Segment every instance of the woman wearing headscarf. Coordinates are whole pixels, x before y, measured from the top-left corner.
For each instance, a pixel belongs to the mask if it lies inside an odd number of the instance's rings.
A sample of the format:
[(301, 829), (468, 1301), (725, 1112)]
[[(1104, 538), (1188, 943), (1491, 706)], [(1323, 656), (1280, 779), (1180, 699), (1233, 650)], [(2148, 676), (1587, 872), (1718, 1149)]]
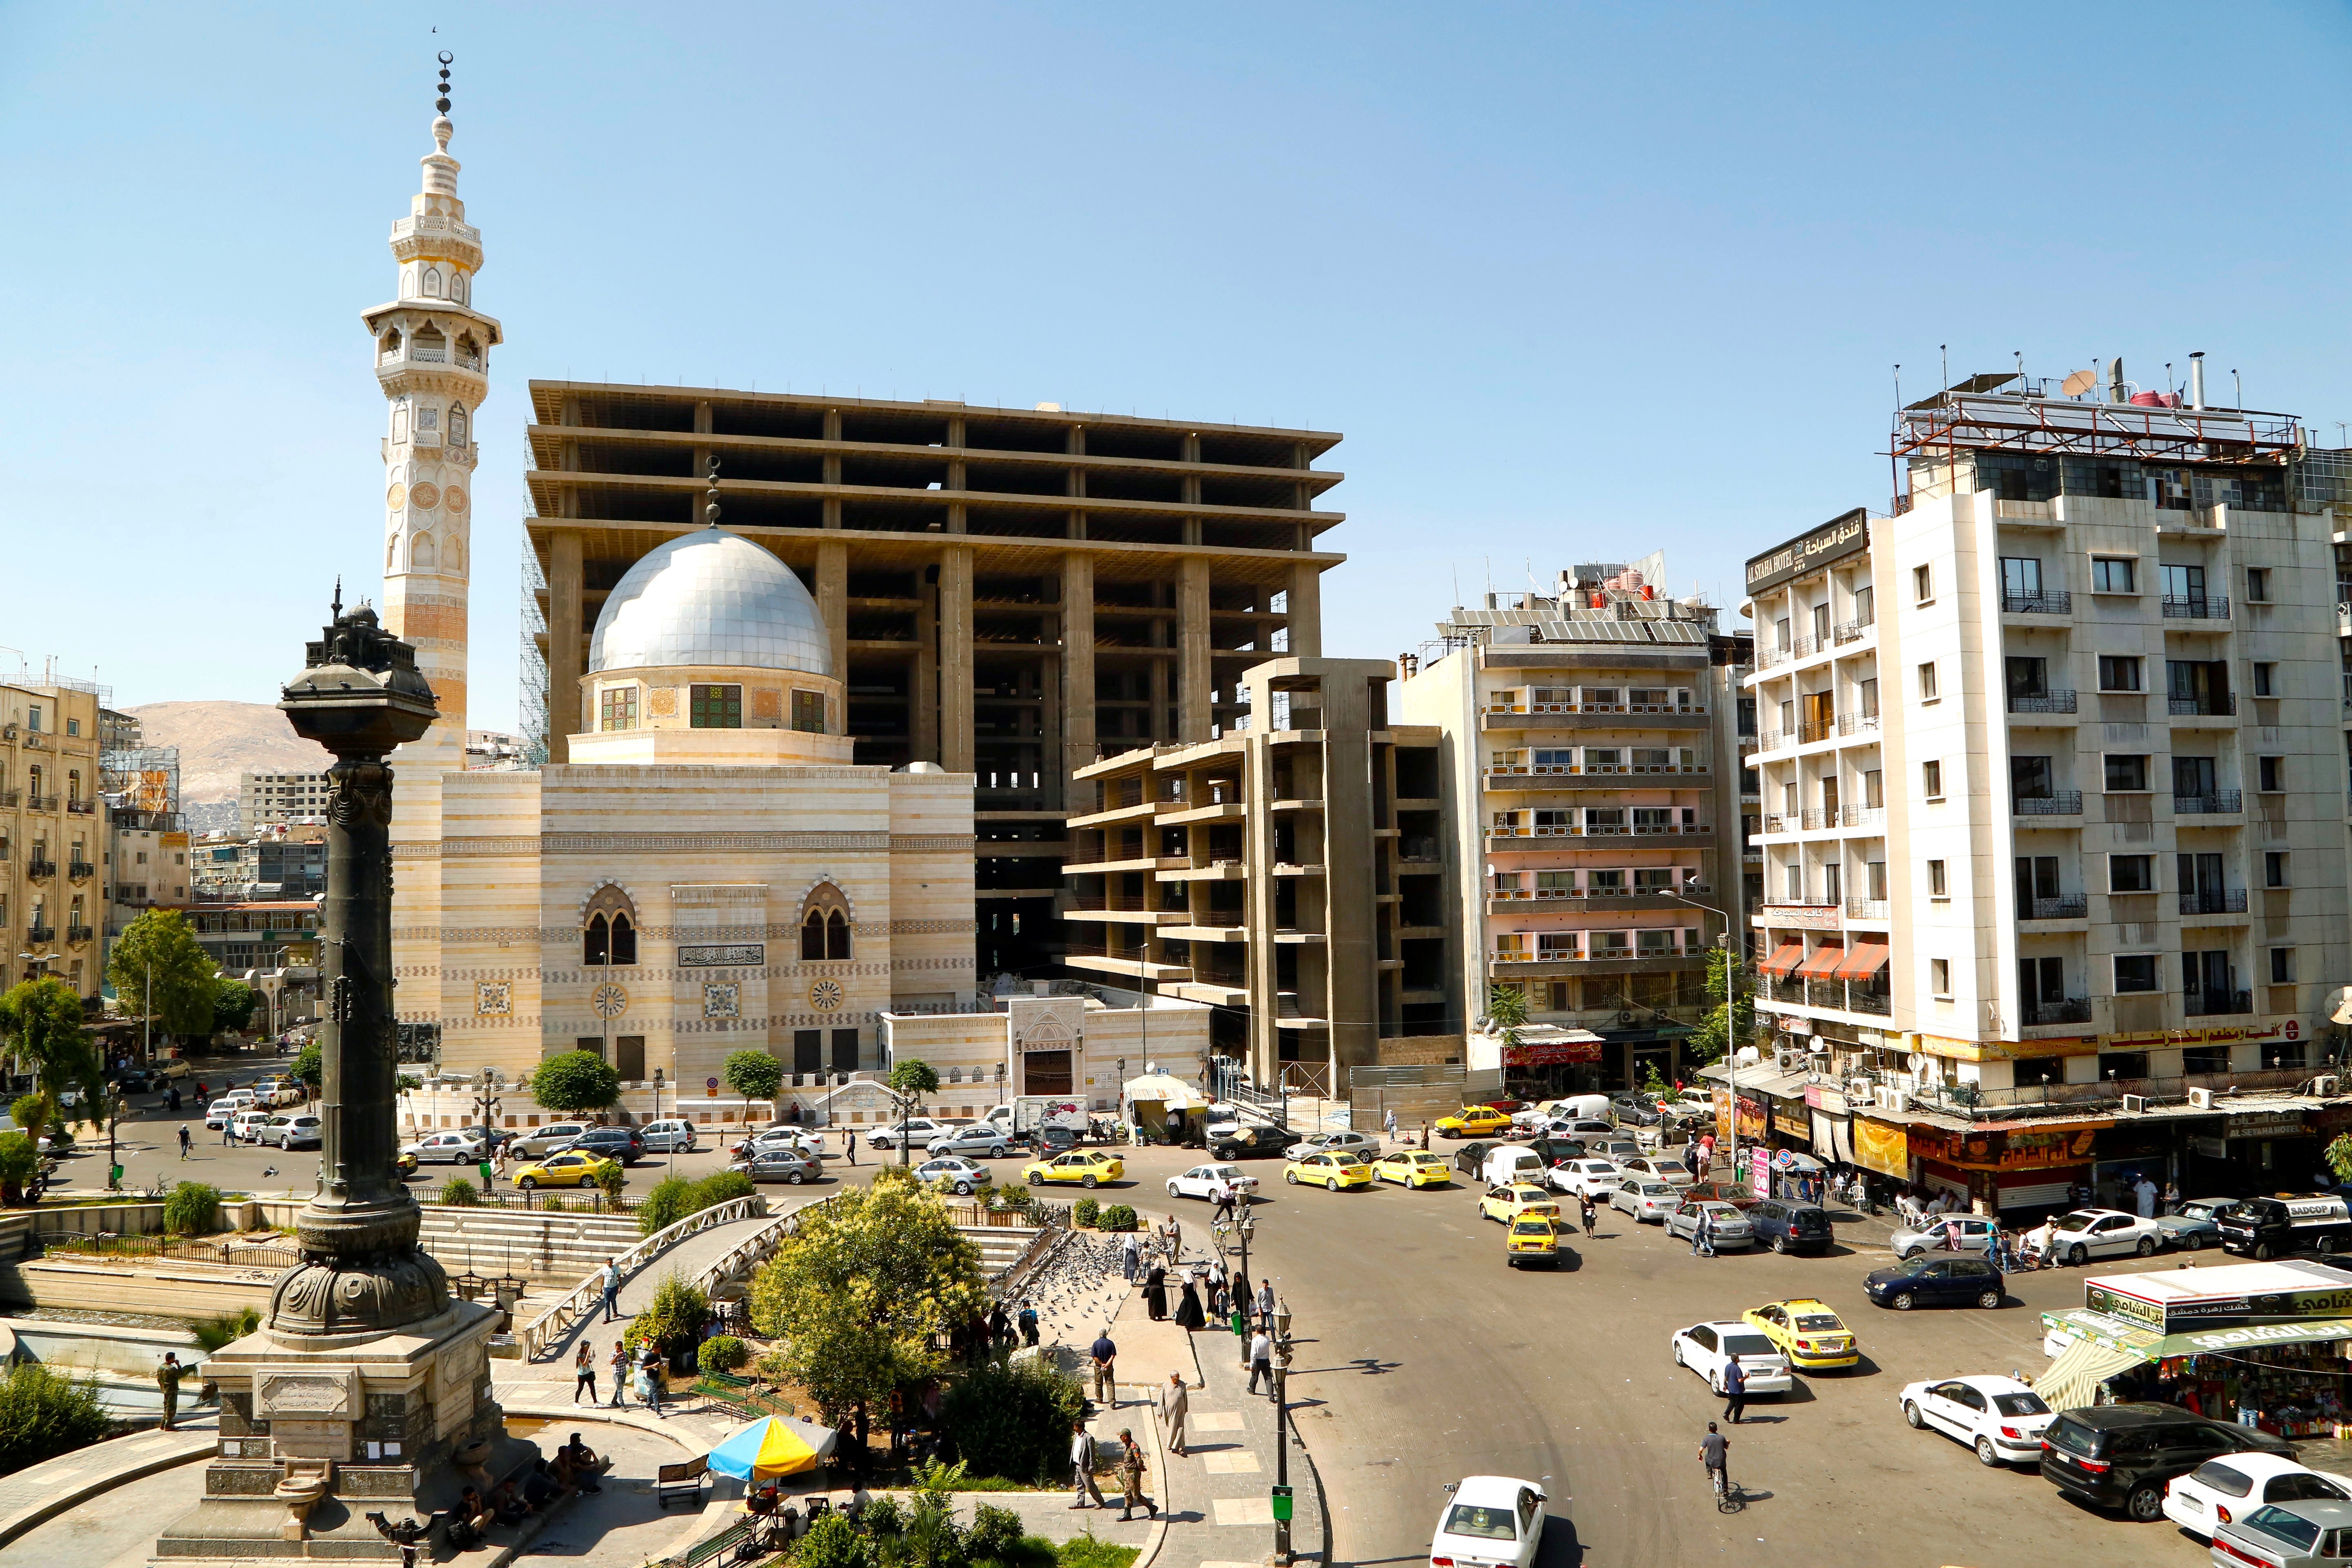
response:
[(1186, 1275), (1181, 1285), (1181, 1297), (1175, 1313), (1175, 1322), (1189, 1332), (1203, 1328), (1206, 1319), (1199, 1291), (1200, 1270), (1196, 1268)]
[(1167, 1271), (1163, 1265), (1155, 1260), (1149, 1269), (1143, 1292), (1150, 1318), (1153, 1321), (1165, 1321), (1167, 1317)]

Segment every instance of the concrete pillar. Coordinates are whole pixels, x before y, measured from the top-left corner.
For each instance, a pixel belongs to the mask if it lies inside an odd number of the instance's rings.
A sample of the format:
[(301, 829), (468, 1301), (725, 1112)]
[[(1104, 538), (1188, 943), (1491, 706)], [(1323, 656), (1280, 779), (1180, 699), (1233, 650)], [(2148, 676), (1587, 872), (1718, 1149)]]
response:
[(940, 762), (939, 710), (940, 589), (935, 574), (926, 573), (926, 580), (918, 584), (918, 647), (914, 657), (911, 688), (912, 715), (909, 742), (915, 760)]
[(1094, 572), (1091, 555), (1073, 551), (1063, 555), (1061, 591), (1061, 693), (1062, 772), (1066, 793), (1068, 774), (1095, 762), (1097, 746), (1095, 659)]
[(847, 546), (845, 541), (827, 541), (818, 544), (816, 594), (818, 610), (829, 634), (834, 676), (846, 684), (848, 677), (846, 586)]
[(1381, 907), (1376, 900), (1369, 723), (1370, 717), (1370, 686), (1359, 668), (1365, 661), (1349, 660), (1323, 674), (1320, 699), (1325, 739), (1320, 760), (1323, 771), (1326, 951), (1329, 979), (1328, 1012), (1336, 1093), (1346, 1085), (1346, 1068), (1377, 1061), (1380, 995), (1376, 926)]
[[(1244, 862), (1249, 879), (1245, 893), (1245, 908), (1250, 932), (1246, 971), (1249, 996), (1248, 1060), (1253, 1075), (1260, 1084), (1277, 1084), (1282, 1071), (1279, 1057), (1279, 951), (1273, 939), (1276, 927), (1275, 904), (1279, 881), (1274, 875), (1276, 833), (1272, 812), (1274, 749), (1263, 731), (1245, 734), (1245, 749), (1240, 760), (1247, 809)], [(1254, 690), (1253, 700), (1265, 704), (1261, 711), (1271, 712), (1271, 692)], [(1300, 1011), (1314, 1013), (1311, 1004)]]
[(1286, 595), (1288, 626), (1287, 652), (1291, 657), (1321, 658), (1319, 577), (1321, 568), (1314, 563), (1299, 562), (1290, 565)]
[(973, 552), (971, 546), (950, 546), (941, 553), (938, 593), (939, 739), (940, 761), (950, 773), (973, 770), (974, 677), (972, 652), (972, 592)]
[(1210, 594), (1210, 566), (1206, 559), (1187, 556), (1181, 563), (1178, 589), (1180, 740), (1189, 743), (1211, 739), (1212, 708), (1210, 698), (1213, 679), (1211, 653)]
[[(842, 423), (838, 409), (826, 409), (822, 417), (821, 439), (836, 443), (842, 439)], [(842, 528), (842, 503), (837, 498), (828, 497), (821, 501), (823, 527), (834, 529)], [(822, 482), (828, 486), (838, 486), (842, 481), (841, 459), (836, 454), (827, 454), (822, 459)]]
[(549, 573), (548, 645), (548, 689), (549, 761), (559, 763), (568, 763), (568, 736), (583, 729), (583, 701), (580, 683), (583, 672), (583, 540), (577, 531), (566, 530), (552, 533)]

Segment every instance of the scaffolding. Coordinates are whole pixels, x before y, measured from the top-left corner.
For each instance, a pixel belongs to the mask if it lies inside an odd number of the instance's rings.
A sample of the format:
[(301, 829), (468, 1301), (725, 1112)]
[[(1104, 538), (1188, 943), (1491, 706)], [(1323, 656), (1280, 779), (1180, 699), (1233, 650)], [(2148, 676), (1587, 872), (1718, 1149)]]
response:
[(104, 750), (100, 755), (101, 791), (114, 805), (143, 813), (177, 813), (181, 807), (180, 750), (176, 746)]
[(520, 681), (520, 757), (524, 767), (533, 769), (545, 765), (549, 755), (549, 714), (546, 646), (547, 626), (541, 600), (548, 585), (527, 531), (521, 542)]

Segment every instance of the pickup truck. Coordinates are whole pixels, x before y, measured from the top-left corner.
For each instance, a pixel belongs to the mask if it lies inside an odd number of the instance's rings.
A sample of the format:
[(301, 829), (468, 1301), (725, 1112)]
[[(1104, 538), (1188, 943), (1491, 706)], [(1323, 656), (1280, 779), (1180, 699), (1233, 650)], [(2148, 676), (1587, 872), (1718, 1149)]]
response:
[(1206, 1132), (1210, 1152), (1218, 1161), (1229, 1161), (1246, 1157), (1278, 1156), (1295, 1141), (1287, 1131), (1266, 1124), (1234, 1122), (1212, 1123)]

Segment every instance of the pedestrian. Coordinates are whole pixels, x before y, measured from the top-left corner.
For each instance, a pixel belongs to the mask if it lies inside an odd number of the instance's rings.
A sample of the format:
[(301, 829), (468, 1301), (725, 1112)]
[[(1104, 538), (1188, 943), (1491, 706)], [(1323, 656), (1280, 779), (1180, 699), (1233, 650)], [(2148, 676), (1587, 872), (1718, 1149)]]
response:
[(1216, 1194), (1212, 1224), (1231, 1224), (1234, 1219), (1236, 1194), (1231, 1185), (1221, 1184)]
[(608, 1404), (614, 1408), (625, 1407), (625, 1392), (630, 1374), (629, 1358), (625, 1341), (616, 1339), (609, 1361), (614, 1392)]
[(1714, 1210), (1710, 1208), (1702, 1209), (1700, 1233), (1703, 1238), (1702, 1251), (1704, 1256), (1710, 1258), (1719, 1256), (1717, 1246), (1717, 1220)]
[(1121, 1265), (1126, 1282), (1131, 1286), (1135, 1283), (1139, 1269), (1140, 1257), (1139, 1241), (1135, 1232), (1128, 1232), (1121, 1238)]
[(1257, 1297), (1258, 1312), (1264, 1325), (1269, 1332), (1272, 1329), (1276, 1307), (1276, 1298), (1270, 1279), (1261, 1282)]
[(1398, 1120), (1394, 1108), (1390, 1108), (1386, 1113), (1384, 1126), (1386, 1138), (1391, 1142), (1395, 1141), (1398, 1130)]
[(1169, 1384), (1160, 1392), (1160, 1412), (1171, 1451), (1180, 1458), (1186, 1455), (1185, 1424), (1189, 1410), (1189, 1391), (1179, 1371), (1171, 1371)]
[(1068, 1507), (1082, 1510), (1089, 1506), (1107, 1507), (1094, 1473), (1097, 1460), (1097, 1445), (1082, 1421), (1073, 1423), (1073, 1437), (1070, 1452), (1076, 1500)]
[(603, 1303), (604, 1311), (604, 1321), (615, 1321), (617, 1317), (617, 1293), (620, 1278), (615, 1260), (609, 1257), (601, 1273)]
[(1594, 1236), (1597, 1223), (1597, 1206), (1588, 1192), (1578, 1194), (1578, 1199), (1580, 1205), (1581, 1227), (1585, 1237), (1590, 1239)]
[(1209, 1316), (1222, 1321), (1229, 1315), (1226, 1299), (1227, 1281), (1224, 1268), (1221, 1258), (1212, 1258), (1207, 1275), (1208, 1298), (1207, 1310)]
[(1018, 1314), (1017, 1322), (1024, 1347), (1037, 1347), (1040, 1342), (1038, 1315), (1033, 1304), (1024, 1299)]
[(1112, 1408), (1117, 1408), (1115, 1369), (1117, 1347), (1106, 1330), (1097, 1335), (1088, 1350), (1093, 1371), (1096, 1400)]
[(1010, 1345), (1013, 1336), (1012, 1318), (1002, 1301), (993, 1306), (987, 1319), (987, 1328), (991, 1347)]
[(175, 1084), (168, 1089), (166, 1098), (169, 1110), (176, 1114), (182, 1108), (182, 1098), (180, 1089)]
[(235, 1143), (234, 1125), (236, 1113), (233, 1110), (225, 1118), (223, 1123), (224, 1145), (229, 1146)]
[(1203, 1310), (1199, 1286), (1202, 1273), (1197, 1264), (1181, 1282), (1180, 1299), (1174, 1310), (1174, 1321), (1188, 1332), (1204, 1328), (1207, 1319)]
[(1708, 1422), (1707, 1436), (1702, 1438), (1699, 1452), (1713, 1489), (1720, 1494), (1727, 1486), (1728, 1439), (1719, 1434), (1717, 1423)]
[(184, 1162), (189, 1159), (192, 1142), (192, 1136), (188, 1127), (184, 1123), (178, 1128), (177, 1136), (181, 1160)]
[(1181, 1261), (1182, 1244), (1181, 1221), (1171, 1215), (1166, 1227), (1167, 1259), (1171, 1269)]
[(575, 1380), (574, 1404), (578, 1405), (580, 1393), (583, 1389), (587, 1392), (589, 1403), (593, 1407), (599, 1402), (592, 1342), (583, 1337), (579, 1344), (574, 1360)]
[(2137, 1212), (2140, 1218), (2152, 1218), (2156, 1216), (2158, 1190), (2154, 1183), (2143, 1173), (2134, 1189)]
[(659, 1418), (667, 1419), (661, 1405), (662, 1369), (659, 1352), (649, 1341), (644, 1347), (637, 1365), (637, 1390), (641, 1402)]
[(1131, 1430), (1123, 1428), (1119, 1435), (1123, 1451), (1119, 1470), (1123, 1490), (1122, 1521), (1131, 1520), (1132, 1509), (1139, 1503), (1147, 1508), (1147, 1517), (1157, 1518), (1156, 1502), (1145, 1494), (1146, 1466)]
[(1249, 1344), (1248, 1362), (1250, 1372), (1247, 1392), (1254, 1394), (1257, 1392), (1258, 1381), (1263, 1375), (1270, 1393), (1274, 1386), (1272, 1365), (1273, 1348), (1271, 1340), (1265, 1330), (1262, 1328), (1253, 1337)]
[(1725, 1417), (1733, 1424), (1741, 1424), (1746, 1400), (1746, 1374), (1735, 1355), (1727, 1360), (1722, 1380), (1726, 1400)]
[(1154, 1260), (1149, 1270), (1143, 1293), (1149, 1317), (1153, 1321), (1167, 1321), (1167, 1311), (1166, 1268), (1159, 1262)]
[(502, 1141), (493, 1149), (491, 1167), (496, 1177), (501, 1180), (505, 1179), (508, 1173), (508, 1151), (506, 1145)]
[(856, 1158), (856, 1135), (853, 1129), (845, 1132), (845, 1148), (847, 1163), (854, 1168), (857, 1163)]
[(177, 1359), (175, 1352), (167, 1352), (155, 1375), (162, 1394), (163, 1408), (162, 1430), (174, 1431), (180, 1384), (184, 1370)]

